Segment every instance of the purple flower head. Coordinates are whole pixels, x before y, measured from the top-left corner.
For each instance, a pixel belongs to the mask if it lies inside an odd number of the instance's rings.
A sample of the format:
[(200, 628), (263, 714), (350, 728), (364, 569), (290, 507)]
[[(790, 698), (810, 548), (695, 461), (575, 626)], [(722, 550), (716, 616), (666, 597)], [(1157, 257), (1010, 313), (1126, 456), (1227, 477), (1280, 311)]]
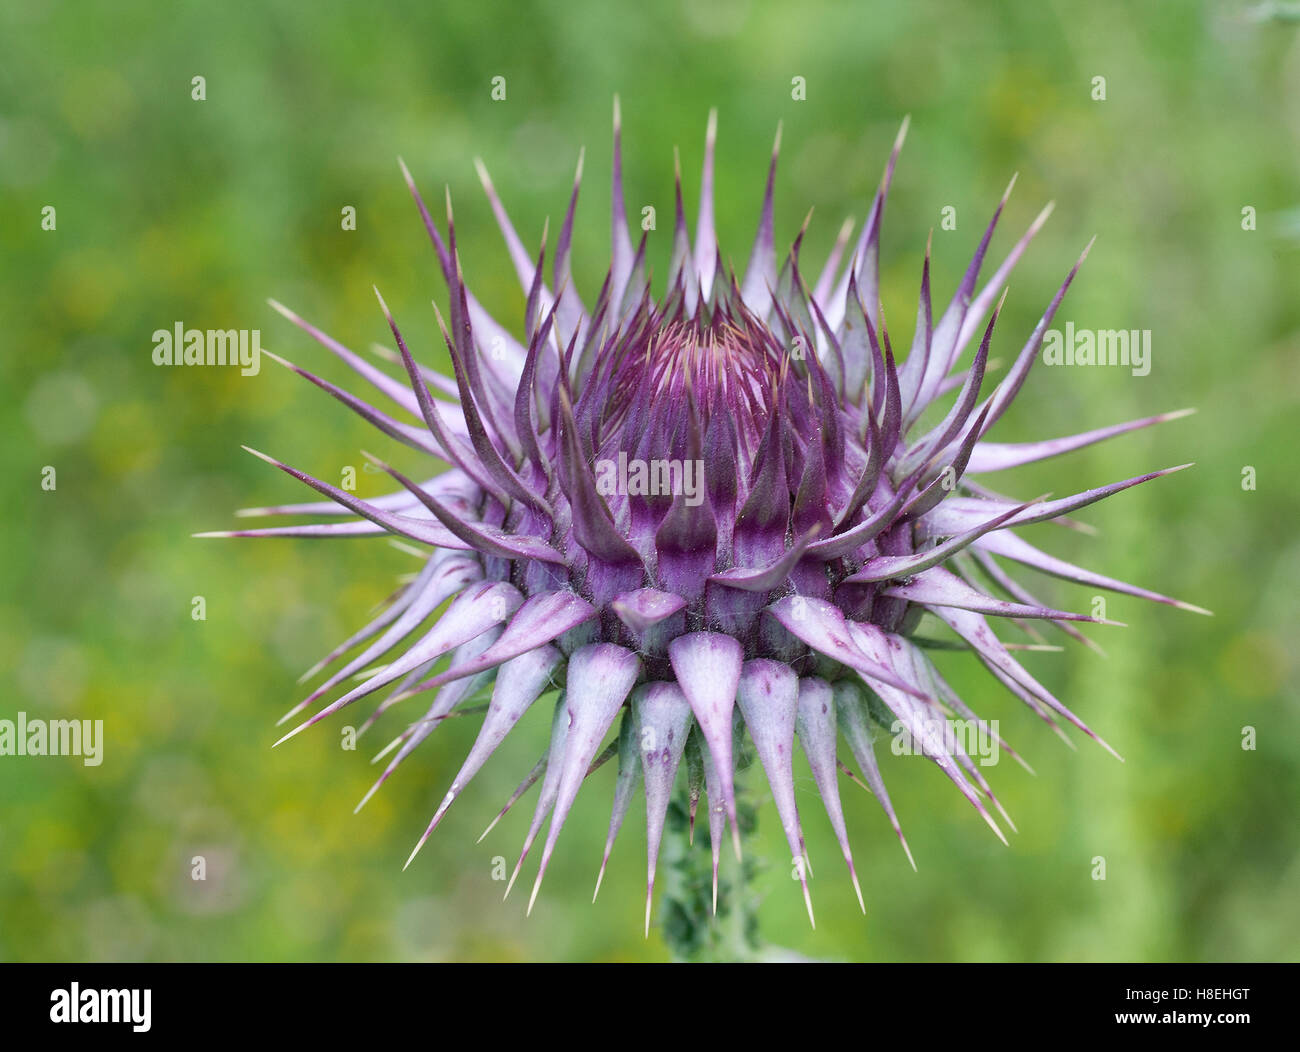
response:
[[(1064, 438), (1015, 445), (986, 440), (1021, 387), (1079, 264), (1073, 267), (1001, 382), (985, 384), (989, 350), (1007, 277), (1048, 215), (1045, 209), (983, 284), (979, 278), (1005, 195), (948, 306), (934, 316), (927, 246), (914, 339), (898, 365), (880, 301), (879, 242), (884, 203), (906, 126), (900, 132), (866, 221), (850, 250), (848, 225), (813, 282), (800, 269), (801, 233), (779, 267), (772, 228), (778, 133), (754, 245), (742, 277), (724, 267), (713, 229), (714, 116), (709, 120), (698, 223), (690, 238), (679, 179), (667, 293), (656, 298), (648, 277), (645, 234), (634, 249), (625, 217), (615, 103), (611, 264), (593, 303), (582, 302), (571, 279), (571, 241), (582, 161), (548, 275), (546, 233), (535, 260), (525, 249), (481, 165), (480, 174), (527, 299), (522, 333), (513, 334), (489, 316), (463, 282), (449, 199), (440, 228), (402, 166), (450, 292), (449, 315), (439, 318), (454, 373), (448, 377), (415, 360), (381, 298), (406, 376), (402, 383), (276, 303), (278, 311), (343, 360), (392, 404), (381, 409), (287, 362), (283, 363), (433, 463), (420, 482), (371, 457), (399, 488), (369, 502), (264, 456), (330, 500), (247, 512), (331, 516), (326, 523), (226, 532), (223, 536), (396, 536), (429, 551), (421, 572), (370, 622), (307, 674), (337, 666), (284, 720), (316, 708), (285, 739), (363, 698), (381, 698), (368, 722), (405, 699), (428, 699), (428, 709), (401, 734), (376, 789), (441, 722), (490, 690), (478, 738), (416, 846), (416, 852), (533, 701), (558, 690), (549, 742), (503, 812), (539, 781), (538, 800), (511, 885), (549, 817), (533, 898), (584, 778), (612, 756), (619, 766), (605, 861), (640, 782), (644, 787), (649, 847), (646, 920), (670, 795), (679, 776), (687, 782), (693, 822), (697, 800), (706, 798), (716, 899), (718, 859), (728, 824), (739, 855), (733, 767), (746, 735), (767, 777), (792, 856), (806, 858), (792, 771), (795, 742), (802, 748), (861, 901), (837, 781), (837, 768), (856, 768), (903, 839), (872, 746), (881, 726), (909, 735), (1002, 838), (990, 806), (1010, 823), (967, 747), (938, 728), (945, 717), (962, 716), (1016, 756), (950, 688), (925, 652), (935, 641), (915, 631), (924, 614), (941, 623), (1009, 690), (1060, 733), (1063, 721), (1105, 744), (1022, 666), (992, 625), (1046, 621), (1085, 643), (1074, 623), (1103, 619), (1048, 608), (1008, 573), (1008, 565), (1185, 608), (1198, 608), (1063, 562), (1019, 538), (1016, 527), (1052, 520), (1178, 467), (1055, 499), (1017, 502), (974, 480), (1182, 415), (1174, 412)], [(933, 427), (918, 427), (924, 411), (938, 404)], [(382, 660), (385, 664), (353, 687), (354, 676)]]

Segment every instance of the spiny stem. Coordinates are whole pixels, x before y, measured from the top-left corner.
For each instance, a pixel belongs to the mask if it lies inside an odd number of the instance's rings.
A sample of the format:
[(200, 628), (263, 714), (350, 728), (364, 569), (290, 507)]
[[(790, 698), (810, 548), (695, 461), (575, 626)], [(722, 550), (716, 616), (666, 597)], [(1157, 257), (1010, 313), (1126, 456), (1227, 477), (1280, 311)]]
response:
[[(751, 846), (746, 846), (740, 864), (726, 858), (720, 870), (716, 917), (712, 908), (712, 858), (707, 830), (690, 845), (687, 796), (684, 790), (678, 793), (670, 804), (663, 845), (664, 891), (659, 907), (661, 932), (675, 960), (687, 962), (743, 962), (759, 960), (763, 946), (757, 919), (758, 895), (751, 885), (763, 866)], [(756, 809), (737, 787), (737, 811), (742, 842), (751, 843), (756, 825)]]

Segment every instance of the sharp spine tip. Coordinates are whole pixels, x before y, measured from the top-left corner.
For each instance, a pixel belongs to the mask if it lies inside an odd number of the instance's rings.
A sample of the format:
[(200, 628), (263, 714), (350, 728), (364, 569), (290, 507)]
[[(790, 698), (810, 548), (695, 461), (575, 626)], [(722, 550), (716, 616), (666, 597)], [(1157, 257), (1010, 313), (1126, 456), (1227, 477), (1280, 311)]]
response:
[(910, 865), (914, 872), (918, 872), (915, 861), (909, 846), (905, 838), (900, 829), (896, 827), (896, 831), (899, 839)]
[(1097, 742), (1109, 753), (1122, 763), (1125, 762), (1123, 757), (1103, 739), (1098, 736), (1095, 736)]
[(503, 896), (503, 901), (507, 899), (518, 876), (524, 859), (521, 857), (514, 870), (508, 883)]

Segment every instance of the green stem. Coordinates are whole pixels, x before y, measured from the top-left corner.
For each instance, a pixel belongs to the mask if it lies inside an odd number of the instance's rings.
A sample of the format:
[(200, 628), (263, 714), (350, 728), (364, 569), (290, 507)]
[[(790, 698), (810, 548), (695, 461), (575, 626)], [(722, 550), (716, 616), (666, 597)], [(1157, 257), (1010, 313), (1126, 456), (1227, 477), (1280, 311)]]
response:
[(706, 813), (701, 809), (694, 844), (690, 843), (688, 794), (684, 790), (675, 795), (670, 805), (661, 854), (664, 888), (660, 908), (662, 934), (676, 961), (698, 962), (741, 962), (761, 959), (763, 944), (758, 931), (757, 913), (758, 897), (751, 883), (762, 867), (753, 850), (743, 846), (752, 841), (756, 823), (756, 809), (737, 787), (737, 808), (743, 857), (740, 863), (724, 858), (720, 867), (716, 917), (713, 913), (712, 858)]

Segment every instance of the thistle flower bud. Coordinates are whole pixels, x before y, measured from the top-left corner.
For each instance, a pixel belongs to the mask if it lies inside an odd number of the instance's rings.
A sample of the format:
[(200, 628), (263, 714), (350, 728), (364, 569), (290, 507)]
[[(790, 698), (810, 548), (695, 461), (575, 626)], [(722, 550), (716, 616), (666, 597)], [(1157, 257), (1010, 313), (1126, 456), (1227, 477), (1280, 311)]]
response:
[[(955, 712), (996, 738), (938, 673), (916, 628), (924, 613), (945, 624), (1005, 687), (1057, 730), (1065, 722), (1107, 745), (1018, 662), (992, 625), (1046, 622), (1080, 640), (1076, 623), (1102, 620), (1047, 607), (1010, 575), (1009, 565), (1187, 609), (1196, 607), (1065, 563), (1019, 538), (1018, 527), (1052, 520), (1179, 468), (1159, 470), (1069, 496), (1021, 502), (993, 494), (978, 478), (1183, 415), (1174, 412), (1064, 438), (1007, 445), (986, 439), (1021, 388), (1086, 249), (999, 383), (985, 381), (1005, 281), (1048, 215), (1045, 209), (985, 282), (979, 280), (1005, 195), (947, 307), (934, 317), (927, 247), (912, 349), (898, 365), (880, 301), (879, 252), (882, 215), (906, 122), (851, 252), (848, 226), (811, 287), (800, 268), (801, 234), (779, 267), (773, 236), (774, 147), (756, 240), (741, 278), (723, 265), (712, 222), (715, 119), (710, 117), (698, 223), (691, 240), (679, 182), (667, 292), (656, 298), (648, 278), (645, 236), (634, 250), (625, 217), (615, 105), (611, 266), (592, 305), (581, 301), (571, 276), (571, 242), (582, 162), (546, 282), (546, 234), (536, 260), (526, 253), (482, 164), (479, 171), (526, 296), (525, 322), (515, 335), (495, 321), (469, 291), (461, 273), (449, 198), (441, 227), (402, 167), (451, 295), (448, 317), (439, 319), (453, 369), (448, 377), (415, 360), (381, 298), (406, 378), (401, 383), (277, 303), (275, 309), (350, 366), (407, 420), (284, 362), (392, 438), (430, 457), (429, 478), (416, 482), (374, 457), (398, 489), (369, 502), (264, 456), (329, 500), (246, 512), (321, 516), (323, 523), (226, 532), (221, 536), (394, 536), (429, 551), (421, 571), (378, 615), (303, 678), (329, 673), (281, 722), (307, 715), (281, 741), (363, 699), (381, 698), (375, 716), (410, 698), (429, 706), (396, 740), (377, 789), (439, 724), (491, 688), (478, 737), (416, 845), (417, 852), (527, 708), (559, 687), (549, 741), (506, 809), (540, 782), (534, 814), (511, 886), (550, 816), (533, 897), (585, 777), (614, 755), (619, 767), (605, 861), (641, 782), (648, 821), (647, 927), (659, 848), (674, 783), (697, 771), (707, 797), (714, 876), (728, 825), (739, 854), (733, 769), (738, 736), (747, 735), (766, 775), (792, 857), (806, 857), (791, 768), (796, 740), (802, 748), (861, 901), (837, 781), (838, 768), (857, 769), (903, 840), (872, 744), (877, 724), (901, 730), (947, 776), (1001, 839), (1005, 814), (967, 747), (935, 724)], [(948, 406), (934, 427), (918, 428), (925, 409)], [(354, 686), (354, 676), (383, 659), (382, 667)]]

